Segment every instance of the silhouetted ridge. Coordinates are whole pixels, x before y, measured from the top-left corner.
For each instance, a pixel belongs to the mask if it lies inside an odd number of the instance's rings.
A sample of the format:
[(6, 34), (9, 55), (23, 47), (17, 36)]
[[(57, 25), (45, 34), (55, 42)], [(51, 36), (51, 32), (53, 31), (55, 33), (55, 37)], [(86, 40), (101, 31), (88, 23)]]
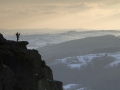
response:
[(0, 32), (0, 45), (2, 45), (6, 43), (7, 41)]
[[(57, 59), (61, 59), (61, 58), (74, 56), (81, 55), (89, 54), (94, 53), (109, 53), (110, 50), (110, 52), (120, 51), (120, 38), (117, 37), (112, 35), (104, 35), (104, 36), (88, 37), (80, 39), (68, 41), (62, 43), (50, 45), (42, 47), (37, 49), (41, 54), (43, 58), (48, 62), (46, 63), (51, 63), (53, 61)], [(110, 49), (109, 51), (108, 50), (109, 49)]]
[(53, 76), (52, 71), (50, 68), (51, 67), (46, 66), (45, 61), (42, 60), (40, 55), (37, 50), (31, 50), (27, 49), (26, 45), (28, 45), (28, 42), (26, 41), (19, 41), (19, 42), (7, 40), (4, 38), (2, 34), (0, 34), (0, 70), (0, 90), (35, 90), (62, 90), (62, 82), (56, 81), (53, 80)]

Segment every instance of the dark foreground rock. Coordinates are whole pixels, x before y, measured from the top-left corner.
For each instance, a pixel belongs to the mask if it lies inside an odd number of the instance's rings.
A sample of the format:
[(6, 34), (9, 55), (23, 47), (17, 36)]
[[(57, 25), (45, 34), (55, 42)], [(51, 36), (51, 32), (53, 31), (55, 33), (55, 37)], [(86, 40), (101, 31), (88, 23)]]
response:
[(41, 59), (41, 55), (39, 54), (37, 50), (28, 50), (26, 47), (26, 45), (29, 43), (25, 41), (20, 42), (10, 41), (5, 39), (1, 33), (0, 35), (0, 90), (63, 90), (62, 87), (62, 82), (58, 81), (54, 81), (53, 78), (52, 69), (51, 71), (50, 67), (46, 66), (45, 61)]

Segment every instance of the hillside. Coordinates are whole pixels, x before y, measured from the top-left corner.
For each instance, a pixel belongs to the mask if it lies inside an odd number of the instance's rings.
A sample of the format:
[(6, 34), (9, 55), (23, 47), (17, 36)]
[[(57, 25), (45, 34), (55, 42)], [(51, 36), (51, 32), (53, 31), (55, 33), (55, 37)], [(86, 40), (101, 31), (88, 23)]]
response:
[[(119, 86), (118, 83), (120, 82), (119, 77), (120, 57), (119, 59), (120, 53), (120, 39), (118, 34), (118, 36), (110, 35), (105, 35), (109, 32), (111, 33), (112, 31), (99, 31), (99, 34), (97, 31), (83, 32), (77, 33), (79, 32), (74, 31), (70, 31), (66, 33), (56, 34), (43, 34), (41, 39), (41, 35), (35, 35), (25, 36), (27, 40), (29, 40), (31, 44), (31, 46), (34, 45), (38, 47), (42, 42), (43, 46), (37, 49), (42, 57), (42, 60), (45, 60), (47, 65), (52, 69), (54, 77), (54, 79), (61, 81), (63, 81), (63, 85), (64, 90), (115, 90), (119, 90)], [(34, 49), (29, 49), (30, 51), (34, 51)], [(84, 38), (80, 38), (83, 37), (84, 35)], [(113, 33), (115, 33), (114, 30)]]
[[(64, 85), (64, 89), (67, 90), (114, 90), (115, 87), (115, 90), (116, 90), (120, 89), (118, 83), (120, 82), (119, 78), (120, 72), (119, 73), (120, 61), (120, 57), (119, 59), (120, 53), (120, 38), (112, 35), (103, 35), (105, 36), (88, 37), (81, 39), (74, 40), (65, 42), (59, 44), (49, 45), (38, 49), (39, 53), (41, 54), (43, 59), (45, 59), (47, 63), (52, 69), (54, 74), (54, 78), (58, 80), (62, 80)], [(59, 70), (59, 74), (57, 73)], [(48, 52), (49, 50), (49, 54)]]
[(37, 49), (42, 56), (42, 58), (46, 60), (47, 62), (48, 63), (52, 61), (53, 60), (71, 56), (83, 55), (93, 53), (111, 52), (115, 52), (120, 51), (120, 40), (119, 38), (112, 35), (106, 35), (104, 36), (88, 37), (86, 38), (74, 40), (65, 42), (58, 44), (50, 45), (42, 47)]
[[(88, 54), (84, 56), (80, 56), (68, 57), (62, 59), (58, 59), (53, 62), (49, 65), (53, 70), (54, 76), (55, 79), (62, 80), (64, 84), (64, 89), (67, 90), (118, 90), (120, 89), (119, 85), (120, 81), (119, 77), (120, 75), (120, 69), (119, 71), (120, 65), (120, 52), (116, 52), (118, 53), (111, 53), (105, 54), (107, 53), (92, 54)], [(59, 74), (57, 73), (59, 70)]]
[[(64, 31), (60, 33), (61, 32), (57, 33), (53, 32), (54, 33), (42, 33), (36, 32), (36, 35), (35, 33), (29, 34), (31, 33), (27, 33), (19, 32), (21, 33), (20, 40), (21, 41), (23, 41), (24, 40), (29, 42), (29, 46), (28, 44), (27, 47), (29, 49), (36, 49), (40, 47), (42, 47), (46, 45), (49, 45), (56, 44), (72, 40), (73, 40), (89, 37), (93, 37), (107, 35), (114, 35), (119, 37), (120, 33), (120, 31), (118, 30), (100, 30), (94, 31), (96, 30), (86, 31), (82, 31), (78, 30), (80, 31), (74, 30), (70, 30), (66, 32)], [(16, 38), (15, 33), (17, 32), (13, 33), (12, 31), (13, 34), (11, 35), (6, 35), (5, 38), (9, 40), (16, 40)], [(5, 32), (9, 34), (12, 33), (8, 31), (7, 31)], [(49, 32), (49, 28), (47, 31)], [(27, 30), (22, 30), (25, 31)], [(35, 31), (34, 29), (33, 31)]]

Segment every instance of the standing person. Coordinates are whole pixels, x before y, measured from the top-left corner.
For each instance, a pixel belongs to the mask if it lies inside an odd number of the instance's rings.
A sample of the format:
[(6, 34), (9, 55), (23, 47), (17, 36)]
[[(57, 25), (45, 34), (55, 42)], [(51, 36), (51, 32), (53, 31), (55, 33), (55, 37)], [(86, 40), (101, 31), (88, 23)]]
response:
[(17, 43), (18, 42), (20, 35), (21, 34), (17, 32), (16, 35), (17, 39)]

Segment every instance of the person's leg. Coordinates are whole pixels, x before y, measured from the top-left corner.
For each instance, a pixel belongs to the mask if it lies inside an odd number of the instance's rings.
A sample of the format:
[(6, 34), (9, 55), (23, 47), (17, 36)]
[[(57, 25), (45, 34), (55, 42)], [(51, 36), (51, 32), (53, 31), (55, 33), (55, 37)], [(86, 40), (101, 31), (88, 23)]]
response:
[(17, 37), (17, 43), (18, 41), (18, 35)]

